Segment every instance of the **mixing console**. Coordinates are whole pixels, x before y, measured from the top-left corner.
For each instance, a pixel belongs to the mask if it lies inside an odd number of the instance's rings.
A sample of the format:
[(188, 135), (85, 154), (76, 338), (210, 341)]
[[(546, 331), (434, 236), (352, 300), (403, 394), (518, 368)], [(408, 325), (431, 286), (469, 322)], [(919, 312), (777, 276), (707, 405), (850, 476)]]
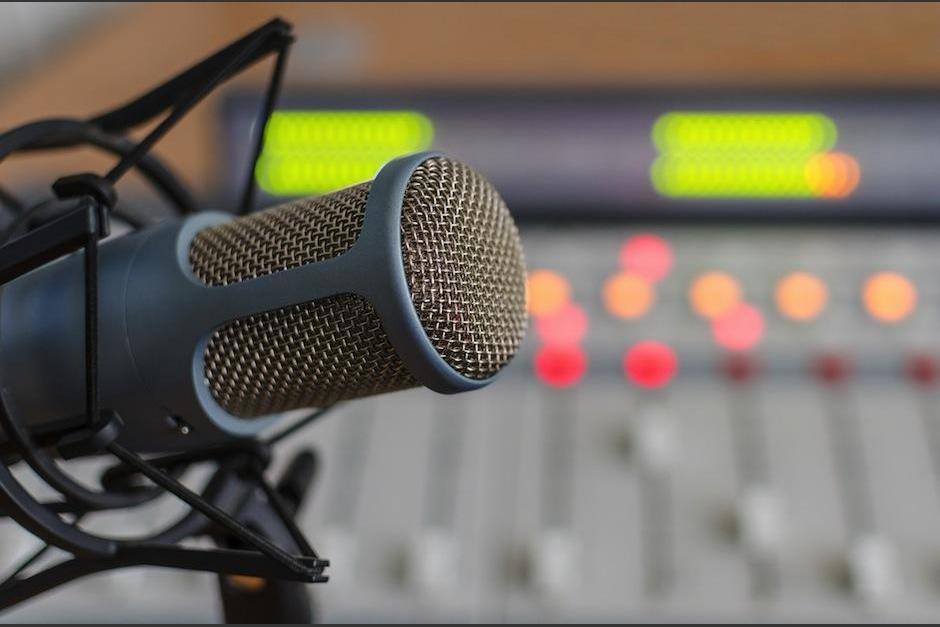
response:
[[(844, 620), (934, 620), (940, 611), (940, 360), (940, 291), (937, 286), (936, 234), (929, 229), (886, 227), (633, 226), (613, 222), (602, 226), (523, 227), (530, 274), (529, 305), (533, 318), (525, 348), (500, 381), (484, 391), (451, 398), (417, 390), (348, 404), (289, 443), (293, 448), (314, 443), (322, 455), (323, 471), (302, 521), (316, 547), (332, 561), (330, 583), (312, 588), (324, 620)], [(213, 620), (214, 579), (206, 575), (132, 570), (82, 581), (6, 616), (13, 620), (94, 617), (101, 603), (116, 609), (113, 618)], [(97, 523), (124, 532), (167, 519), (175, 505), (167, 503)], [(34, 546), (29, 536), (8, 524), (3, 526), (1, 558), (5, 567)]]

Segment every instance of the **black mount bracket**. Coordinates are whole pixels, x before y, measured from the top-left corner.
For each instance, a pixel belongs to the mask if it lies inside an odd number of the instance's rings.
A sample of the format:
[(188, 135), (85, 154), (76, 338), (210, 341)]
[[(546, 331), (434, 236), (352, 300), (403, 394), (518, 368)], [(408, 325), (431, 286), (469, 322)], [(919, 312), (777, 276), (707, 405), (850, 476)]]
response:
[[(262, 148), (263, 130), (277, 99), (292, 35), (290, 24), (276, 18), (139, 98), (87, 121), (40, 120), (0, 134), (0, 161), (15, 152), (56, 149), (89, 144), (117, 155), (120, 161), (105, 175), (87, 173), (61, 177), (52, 186), (55, 198), (20, 212), (0, 238), (0, 286), (67, 253), (84, 255), (84, 288), (86, 412), (69, 422), (75, 428), (46, 441), (13, 418), (0, 389), (0, 425), (7, 438), (9, 451), (0, 461), (0, 515), (9, 517), (47, 544), (19, 566), (0, 586), (0, 611), (87, 574), (123, 567), (149, 565), (309, 583), (324, 582), (328, 561), (321, 559), (297, 526), (293, 516), (313, 478), (316, 460), (311, 450), (297, 455), (277, 487), (264, 477), (273, 448), (280, 440), (328, 411), (320, 409), (264, 441), (240, 441), (206, 450), (144, 458), (120, 445), (121, 417), (98, 403), (98, 244), (110, 231), (110, 221), (120, 201), (114, 185), (129, 169), (138, 168), (183, 214), (196, 210), (190, 194), (149, 151), (153, 145), (212, 90), (264, 57), (275, 53), (276, 61), (261, 114), (239, 213), (251, 211), (255, 193), (253, 166)], [(78, 527), (82, 518), (93, 512), (138, 506), (168, 492), (191, 507), (190, 511), (161, 531), (133, 540), (102, 537)], [(102, 490), (93, 490), (74, 480), (59, 465), (53, 455), (66, 459), (90, 454), (111, 455), (116, 463), (101, 475)], [(23, 461), (61, 497), (42, 503), (21, 486), (8, 467)], [(217, 468), (200, 494), (178, 480), (190, 465), (212, 462)], [(51, 546), (70, 554), (67, 559), (31, 575), (25, 575)], [(140, 142), (132, 142), (124, 133), (162, 114), (168, 113)], [(180, 541), (196, 536), (209, 536), (220, 549), (199, 549), (180, 546)], [(30, 225), (41, 209), (48, 218)]]

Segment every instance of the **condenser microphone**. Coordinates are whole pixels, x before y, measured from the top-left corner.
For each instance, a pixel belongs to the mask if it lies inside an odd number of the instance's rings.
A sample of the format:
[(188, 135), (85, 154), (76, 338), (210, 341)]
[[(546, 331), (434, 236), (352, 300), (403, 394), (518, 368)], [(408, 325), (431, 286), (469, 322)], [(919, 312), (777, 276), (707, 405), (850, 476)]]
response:
[[(223, 213), (203, 213), (105, 241), (99, 249), (99, 379), (101, 407), (118, 412), (124, 423), (118, 442), (138, 452), (185, 450), (260, 433), (284, 412), (423, 385), (438, 392), (453, 393), (485, 386), (513, 358), (526, 328), (524, 259), (518, 232), (503, 199), (483, 177), (461, 163), (433, 152), (400, 158), (386, 165), (373, 181), (318, 198), (295, 201), (238, 219)], [(4, 286), (0, 295), (0, 383), (8, 411), (35, 434), (58, 433), (84, 424), (83, 297), (81, 252), (37, 269)]]

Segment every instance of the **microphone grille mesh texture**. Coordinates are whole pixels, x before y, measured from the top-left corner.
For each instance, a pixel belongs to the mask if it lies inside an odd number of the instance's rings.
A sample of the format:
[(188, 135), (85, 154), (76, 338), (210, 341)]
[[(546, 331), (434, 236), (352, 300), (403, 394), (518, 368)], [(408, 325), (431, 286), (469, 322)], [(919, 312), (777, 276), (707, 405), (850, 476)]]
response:
[(205, 351), (205, 377), (214, 398), (229, 413), (246, 419), (306, 407), (323, 407), (336, 402), (415, 387), (417, 383), (396, 354), (372, 305), (357, 295), (345, 294), (258, 314), (226, 325), (214, 333)]
[[(410, 388), (418, 385), (396, 354), (373, 307), (363, 298), (350, 294), (343, 294), (245, 317), (215, 330), (204, 353), (204, 375), (214, 399), (229, 413), (246, 419), (303, 407), (324, 406), (344, 400)], [(199, 232), (190, 246), (190, 261), (195, 275), (207, 285), (219, 287), (335, 257), (349, 250), (361, 232), (370, 183), (365, 183), (326, 196), (294, 201)]]
[(493, 375), (509, 361), (521, 343), (527, 323), (525, 296), (525, 264), (519, 234), (506, 205), (493, 186), (484, 178), (460, 162), (445, 158), (431, 158), (419, 165), (411, 177), (404, 196), (401, 221), (402, 255), (413, 303), (423, 327), (437, 351), (452, 368), (470, 379), (484, 379)]
[[(459, 162), (444, 158), (430, 158), (418, 166), (409, 181), (402, 204), (401, 235), (403, 263), (415, 310), (433, 346), (450, 366), (468, 378), (483, 379), (493, 375), (508, 362), (520, 344), (526, 326), (524, 261), (517, 231), (503, 200), (486, 180)], [(372, 305), (358, 295), (342, 294), (238, 319), (214, 331), (204, 354), (206, 382), (214, 398), (228, 413), (247, 418), (409, 388), (419, 385), (396, 354)], [(207, 285), (222, 286), (338, 256), (352, 247), (361, 230), (370, 182), (323, 197), (292, 202), (199, 232), (191, 246), (190, 259), (195, 275)]]
[(194, 274), (204, 283), (211, 286), (220, 286), (239, 282), (339, 256), (351, 248), (361, 231), (370, 183), (364, 183), (327, 196), (293, 201), (240, 219), (201, 231), (193, 240), (190, 250), (190, 261)]

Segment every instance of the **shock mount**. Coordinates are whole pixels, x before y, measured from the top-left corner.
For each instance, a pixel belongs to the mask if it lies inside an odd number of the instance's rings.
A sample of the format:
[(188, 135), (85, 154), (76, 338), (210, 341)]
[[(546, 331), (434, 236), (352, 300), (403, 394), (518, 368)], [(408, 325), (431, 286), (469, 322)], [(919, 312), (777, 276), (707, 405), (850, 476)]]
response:
[[(84, 254), (85, 414), (68, 421), (74, 427), (66, 433), (34, 433), (12, 417), (4, 390), (0, 386), (0, 425), (8, 441), (0, 453), (0, 515), (11, 518), (46, 544), (0, 582), (0, 611), (82, 576), (129, 566), (156, 566), (217, 573), (222, 577), (222, 597), (242, 614), (239, 619), (251, 618), (252, 610), (234, 596), (226, 600), (226, 577), (241, 576), (302, 588), (306, 583), (326, 582), (327, 561), (319, 557), (293, 519), (315, 474), (317, 462), (312, 450), (299, 453), (275, 485), (264, 476), (277, 444), (331, 409), (318, 409), (266, 439), (237, 441), (212, 448), (145, 458), (118, 444), (123, 417), (100, 405), (98, 385), (98, 332), (97, 305), (97, 253), (100, 240), (108, 235), (113, 215), (139, 229), (145, 222), (121, 209), (114, 184), (135, 167), (150, 185), (182, 215), (199, 211), (196, 201), (179, 179), (149, 150), (216, 87), (269, 55), (275, 55), (274, 66), (255, 130), (253, 153), (237, 212), (251, 212), (255, 196), (254, 166), (263, 147), (263, 131), (277, 100), (292, 36), (290, 24), (276, 18), (131, 102), (89, 120), (47, 119), (25, 124), (0, 135), (0, 161), (14, 153), (91, 146), (118, 157), (117, 163), (104, 175), (85, 173), (59, 178), (52, 186), (54, 198), (28, 208), (7, 190), (0, 190), (0, 201), (16, 216), (0, 234), (0, 286), (65, 254)], [(85, 516), (98, 512), (139, 506), (168, 493), (189, 505), (189, 511), (160, 531), (132, 540), (98, 536), (78, 526)], [(115, 462), (100, 475), (101, 490), (92, 489), (72, 478), (56, 461), (86, 455), (112, 456)], [(40, 501), (22, 486), (9, 467), (23, 462), (59, 495), (54, 500)], [(188, 467), (207, 462), (216, 468), (200, 493), (179, 481)], [(51, 546), (66, 552), (67, 559), (27, 575)], [(127, 132), (166, 114), (139, 142), (129, 138)], [(183, 547), (184, 539), (210, 537), (216, 548)]]

